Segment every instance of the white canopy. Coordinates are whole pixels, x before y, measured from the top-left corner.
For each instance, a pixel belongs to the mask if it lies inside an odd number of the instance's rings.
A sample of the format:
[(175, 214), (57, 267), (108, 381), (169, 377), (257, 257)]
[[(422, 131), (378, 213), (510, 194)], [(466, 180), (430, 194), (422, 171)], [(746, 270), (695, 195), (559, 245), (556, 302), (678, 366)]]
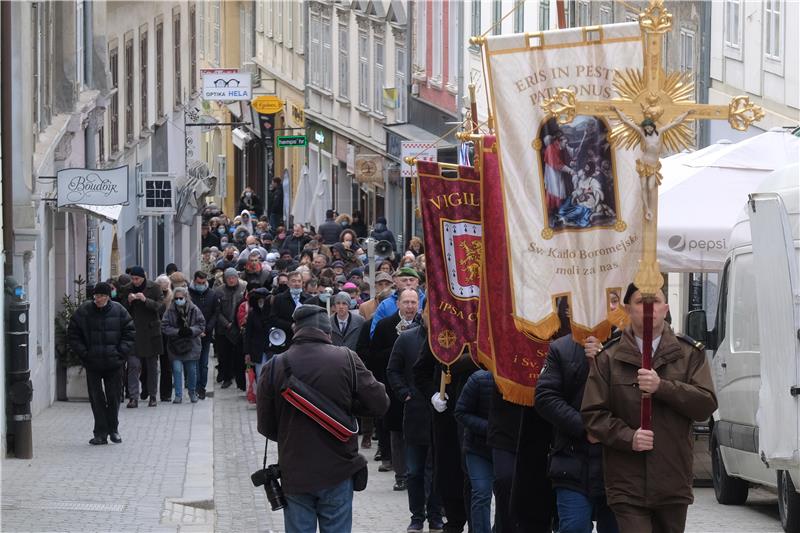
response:
[(800, 160), (800, 139), (787, 132), (767, 132), (734, 144), (722, 142), (692, 153), (680, 153), (662, 160), (663, 183), (659, 189), (658, 256), (662, 272), (716, 272), (722, 269), (729, 246), (728, 237), (747, 198), (770, 172)]

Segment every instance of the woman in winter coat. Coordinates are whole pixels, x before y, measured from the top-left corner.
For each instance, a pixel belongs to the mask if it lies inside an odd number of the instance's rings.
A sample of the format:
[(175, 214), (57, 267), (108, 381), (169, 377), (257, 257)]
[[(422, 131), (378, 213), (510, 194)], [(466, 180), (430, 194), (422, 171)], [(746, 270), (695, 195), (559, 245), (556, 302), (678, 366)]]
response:
[(199, 400), (196, 391), (198, 364), (201, 352), (201, 337), (205, 331), (205, 320), (200, 309), (189, 300), (187, 287), (176, 287), (173, 291), (173, 300), (162, 320), (162, 333), (167, 339), (167, 351), (173, 366), (173, 376), (175, 395), (174, 403), (181, 403), (183, 390), (182, 376), (185, 370), (187, 379), (187, 386), (191, 402), (195, 403)]

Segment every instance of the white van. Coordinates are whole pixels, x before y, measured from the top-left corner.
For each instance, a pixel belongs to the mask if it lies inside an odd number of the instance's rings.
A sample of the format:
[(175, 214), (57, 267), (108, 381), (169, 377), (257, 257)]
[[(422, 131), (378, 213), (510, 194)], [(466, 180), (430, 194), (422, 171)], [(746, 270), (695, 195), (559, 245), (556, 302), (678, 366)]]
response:
[(712, 478), (717, 500), (723, 504), (742, 504), (746, 501), (750, 484), (758, 484), (777, 488), (781, 523), (786, 532), (800, 532), (800, 387), (800, 290), (797, 265), (800, 261), (800, 165), (793, 165), (772, 173), (751, 196), (731, 234), (730, 249), (722, 275), (716, 323), (711, 331), (706, 332), (704, 311), (692, 311), (687, 318), (689, 335), (704, 341), (712, 352), (712, 370), (719, 406), (713, 416), (711, 432)]

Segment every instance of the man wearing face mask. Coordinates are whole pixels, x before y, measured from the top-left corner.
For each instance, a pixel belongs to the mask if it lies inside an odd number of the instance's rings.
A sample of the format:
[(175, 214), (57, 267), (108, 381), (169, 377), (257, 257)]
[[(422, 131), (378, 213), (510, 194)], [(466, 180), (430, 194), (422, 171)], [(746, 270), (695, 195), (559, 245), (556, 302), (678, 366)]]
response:
[(333, 298), (333, 307), (335, 312), (330, 318), (332, 327), (331, 336), (331, 343), (337, 346), (345, 346), (355, 352), (361, 328), (366, 320), (356, 311), (352, 307), (351, 297), (345, 292), (339, 292)]
[(239, 253), (237, 268), (243, 268), (251, 253), (255, 251), (259, 254), (262, 261), (267, 257), (267, 250), (260, 246), (257, 236), (251, 235), (245, 239), (246, 248)]
[(268, 345), (268, 336), (271, 324), (270, 292), (265, 288), (256, 288), (249, 293), (249, 311), (243, 338), (243, 349), (245, 364), (256, 364), (256, 378), (260, 375), (261, 366), (267, 361)]
[(223, 257), (216, 263), (215, 267), (224, 271), (229, 268), (236, 268), (238, 263), (236, 257), (238, 250), (235, 245), (231, 244), (225, 247)]
[(236, 310), (245, 295), (246, 283), (239, 278), (238, 273), (234, 268), (228, 268), (224, 273), (224, 284), (215, 290), (219, 297), (219, 309), (215, 331), (215, 349), (219, 362), (219, 374), (218, 378), (222, 383), (222, 388), (226, 388), (231, 386), (234, 374), (236, 351), (236, 345), (239, 339), (240, 332), (236, 322)]
[(93, 301), (86, 302), (72, 315), (68, 329), (68, 340), (70, 349), (81, 359), (86, 370), (87, 384), (94, 421), (94, 436), (89, 442), (93, 445), (107, 444), (108, 436), (115, 443), (121, 443), (121, 438), (118, 431), (118, 415), (121, 393), (123, 360), (132, 352), (135, 340), (135, 330), (132, 318), (122, 305), (110, 300), (112, 289), (109, 284), (101, 282), (94, 286)]
[(189, 287), (189, 294), (192, 301), (200, 310), (205, 320), (205, 330), (201, 337), (201, 347), (200, 358), (198, 362), (197, 385), (197, 393), (200, 400), (205, 399), (208, 374), (208, 365), (210, 348), (216, 326), (220, 302), (218, 293), (210, 289), (208, 275), (203, 271), (196, 271)]
[(283, 330), (286, 335), (286, 344), (282, 347), (274, 347), (273, 353), (282, 353), (291, 345), (293, 333), (292, 327), (293, 321), (292, 316), (296, 307), (306, 303), (310, 296), (302, 291), (303, 286), (302, 275), (300, 272), (294, 271), (288, 274), (288, 290), (280, 293), (274, 297), (272, 305), (272, 318), (275, 326)]
[(254, 193), (251, 187), (245, 187), (239, 201), (238, 209), (240, 212), (245, 211), (252, 212), (256, 218), (261, 216), (263, 212), (263, 205), (261, 199), (256, 195)]

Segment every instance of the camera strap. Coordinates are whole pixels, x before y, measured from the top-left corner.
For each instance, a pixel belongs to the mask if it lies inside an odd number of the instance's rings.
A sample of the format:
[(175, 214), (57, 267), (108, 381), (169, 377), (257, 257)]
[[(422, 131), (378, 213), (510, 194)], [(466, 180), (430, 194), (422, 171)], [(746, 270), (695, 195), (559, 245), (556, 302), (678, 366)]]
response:
[(270, 438), (266, 438), (265, 441), (265, 448), (263, 462), (263, 469), (266, 470), (267, 466), (267, 450), (269, 439)]

